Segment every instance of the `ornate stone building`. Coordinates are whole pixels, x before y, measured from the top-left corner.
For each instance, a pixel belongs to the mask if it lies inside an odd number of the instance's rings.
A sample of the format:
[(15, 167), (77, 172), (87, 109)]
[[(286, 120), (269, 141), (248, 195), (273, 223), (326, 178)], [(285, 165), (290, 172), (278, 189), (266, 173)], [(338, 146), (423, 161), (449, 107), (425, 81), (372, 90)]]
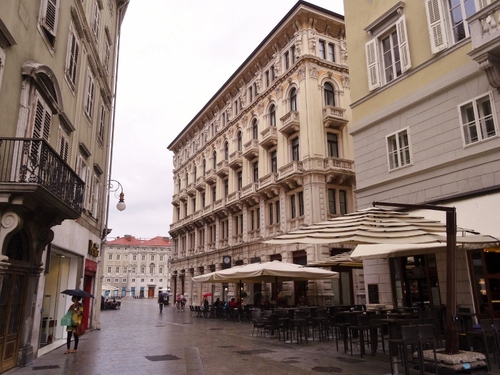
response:
[[(172, 282), (173, 291), (187, 295), (188, 303), (199, 304), (202, 292), (211, 288), (215, 296), (225, 298), (237, 294), (234, 285), (194, 285), (191, 277), (229, 266), (275, 260), (304, 264), (320, 259), (336, 251), (325, 246), (304, 245), (276, 246), (266, 245), (263, 241), (283, 233), (354, 210), (355, 200), (353, 193), (355, 181), (352, 142), (348, 132), (350, 115), (350, 85), (343, 16), (305, 2), (299, 1), (173, 141), (168, 147), (173, 153), (175, 194), (172, 199), (174, 213), (170, 231), (173, 243)], [(332, 282), (310, 283), (285, 283), (280, 287), (290, 304), (295, 304), (306, 294), (315, 303), (333, 303)], [(243, 286), (250, 298), (258, 292), (270, 298), (272, 284), (255, 284)]]
[[(121, 25), (129, 0), (49, 0), (29, 1), (5, 0), (0, 2), (0, 244), (0, 372), (30, 363), (32, 359), (61, 345), (66, 336), (65, 328), (58, 324), (71, 303), (70, 298), (60, 292), (68, 288), (79, 288), (95, 294), (100, 246), (106, 223), (106, 191), (112, 134), (118, 48)], [(85, 299), (83, 325), (94, 328), (97, 324), (96, 313), (99, 309), (92, 300)]]
[(103, 271), (103, 285), (118, 288), (114, 290), (103, 288), (103, 295), (122, 297), (128, 296), (153, 298), (158, 296), (158, 291), (167, 291), (169, 287), (172, 246), (170, 238), (158, 236), (151, 239), (139, 239), (129, 234), (103, 243), (104, 262)]

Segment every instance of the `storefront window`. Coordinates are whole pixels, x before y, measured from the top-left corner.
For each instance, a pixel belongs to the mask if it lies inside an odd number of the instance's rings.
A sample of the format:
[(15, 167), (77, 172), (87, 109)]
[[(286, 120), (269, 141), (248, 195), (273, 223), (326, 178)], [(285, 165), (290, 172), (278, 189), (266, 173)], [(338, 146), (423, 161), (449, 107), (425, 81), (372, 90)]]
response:
[(400, 257), (391, 259), (391, 263), (393, 278), (393, 282), (395, 301), (396, 307), (411, 307), (423, 309), (440, 306), (441, 304), (438, 283), (436, 261), (433, 253), (428, 255), (419, 255), (404, 257)]

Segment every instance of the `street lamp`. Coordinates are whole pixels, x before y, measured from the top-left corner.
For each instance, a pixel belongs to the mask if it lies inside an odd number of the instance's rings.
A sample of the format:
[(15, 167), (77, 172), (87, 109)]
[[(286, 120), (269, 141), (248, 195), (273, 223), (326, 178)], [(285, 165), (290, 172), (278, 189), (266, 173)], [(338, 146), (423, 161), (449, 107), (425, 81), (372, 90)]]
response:
[[(116, 206), (116, 207), (119, 211), (123, 211), (126, 209), (126, 205), (124, 201), (124, 198), (123, 187), (119, 181), (115, 180), (109, 180), (109, 186), (108, 188), (110, 192), (114, 193), (115, 197), (120, 199), (119, 200)], [(118, 194), (118, 190), (120, 191)]]

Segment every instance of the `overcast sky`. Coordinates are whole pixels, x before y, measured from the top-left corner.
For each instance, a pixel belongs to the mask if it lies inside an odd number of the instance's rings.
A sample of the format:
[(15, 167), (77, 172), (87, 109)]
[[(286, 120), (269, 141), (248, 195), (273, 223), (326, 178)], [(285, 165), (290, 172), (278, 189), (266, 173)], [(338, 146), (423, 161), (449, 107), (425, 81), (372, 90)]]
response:
[[(108, 239), (129, 234), (139, 238), (151, 238), (159, 235), (167, 237), (172, 219), (173, 172), (172, 154), (167, 147), (294, 5), (296, 0), (254, 0), (250, 1), (226, 0), (188, 0), (184, 1), (168, 0), (131, 0), (122, 28), (119, 63), (115, 133), (112, 172), (112, 178), (120, 182), (125, 194), (126, 210), (121, 212), (116, 209), (117, 199), (111, 196), (108, 227), (113, 229)], [(310, 0), (311, 3), (343, 15), (343, 0)]]

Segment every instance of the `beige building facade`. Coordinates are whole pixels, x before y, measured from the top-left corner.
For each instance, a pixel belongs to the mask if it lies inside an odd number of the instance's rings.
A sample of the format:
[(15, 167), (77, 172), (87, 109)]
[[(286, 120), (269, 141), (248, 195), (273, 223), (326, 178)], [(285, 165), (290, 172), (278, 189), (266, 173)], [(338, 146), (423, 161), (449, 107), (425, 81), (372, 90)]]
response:
[[(348, 44), (360, 46), (349, 51), (351, 79), (352, 117), (352, 132), (356, 165), (356, 192), (358, 209), (369, 207), (375, 201), (409, 204), (433, 204), (456, 207), (458, 225), (485, 234), (500, 235), (497, 219), (500, 208), (500, 144), (498, 120), (500, 112), (499, 80), (500, 32), (498, 22), (499, 1), (448, 1), (444, 0), (408, 1), (384, 1), (344, 2)], [(416, 255), (364, 262), (365, 284), (377, 284), (384, 304), (399, 306), (439, 306), (446, 301), (446, 258), (444, 254)], [(481, 315), (494, 315), (500, 310), (498, 269), (497, 249), (457, 251), (457, 304)], [(419, 210), (423, 216), (445, 221), (445, 214), (430, 210)]]
[(104, 260), (103, 265), (103, 286), (100, 294), (107, 298), (117, 297), (150, 298), (157, 298), (159, 292), (165, 292), (170, 289), (170, 265), (172, 254), (172, 244), (170, 238), (158, 236), (150, 239), (140, 239), (130, 235), (126, 235), (103, 243)]
[[(193, 283), (191, 277), (232, 266), (276, 260), (293, 263), (306, 264), (332, 254), (328, 246), (297, 245), (281, 246), (266, 245), (263, 241), (283, 233), (354, 210), (356, 204), (354, 196), (355, 183), (352, 140), (348, 132), (350, 117), (350, 83), (343, 16), (305, 2), (299, 1), (215, 94), (168, 147), (173, 153), (174, 174), (173, 219), (170, 229), (173, 245), (173, 254), (171, 287), (174, 292), (185, 294), (189, 304), (200, 304), (202, 293), (209, 291), (223, 300), (239, 294), (234, 285), (202, 285)], [(307, 283), (287, 283), (280, 287), (289, 304), (295, 305), (307, 295), (311, 303), (333, 303), (338, 287), (330, 282)], [(257, 294), (269, 299), (273, 296), (272, 284), (252, 284), (243, 287), (248, 296), (247, 303), (254, 303)], [(346, 291), (353, 288), (352, 271), (345, 281)], [(352, 292), (345, 298), (352, 301)]]
[[(80, 288), (92, 293), (97, 289), (100, 245), (106, 221), (106, 192), (111, 144), (118, 44), (121, 23), (129, 1), (112, 0), (24, 1), (4, 0), (0, 4), (0, 246), (0, 372), (30, 363), (32, 359), (58, 346), (66, 337), (65, 329), (59, 323), (71, 303), (69, 296), (60, 293), (65, 289)], [(84, 325), (91, 328), (97, 325), (95, 300), (85, 299)]]

